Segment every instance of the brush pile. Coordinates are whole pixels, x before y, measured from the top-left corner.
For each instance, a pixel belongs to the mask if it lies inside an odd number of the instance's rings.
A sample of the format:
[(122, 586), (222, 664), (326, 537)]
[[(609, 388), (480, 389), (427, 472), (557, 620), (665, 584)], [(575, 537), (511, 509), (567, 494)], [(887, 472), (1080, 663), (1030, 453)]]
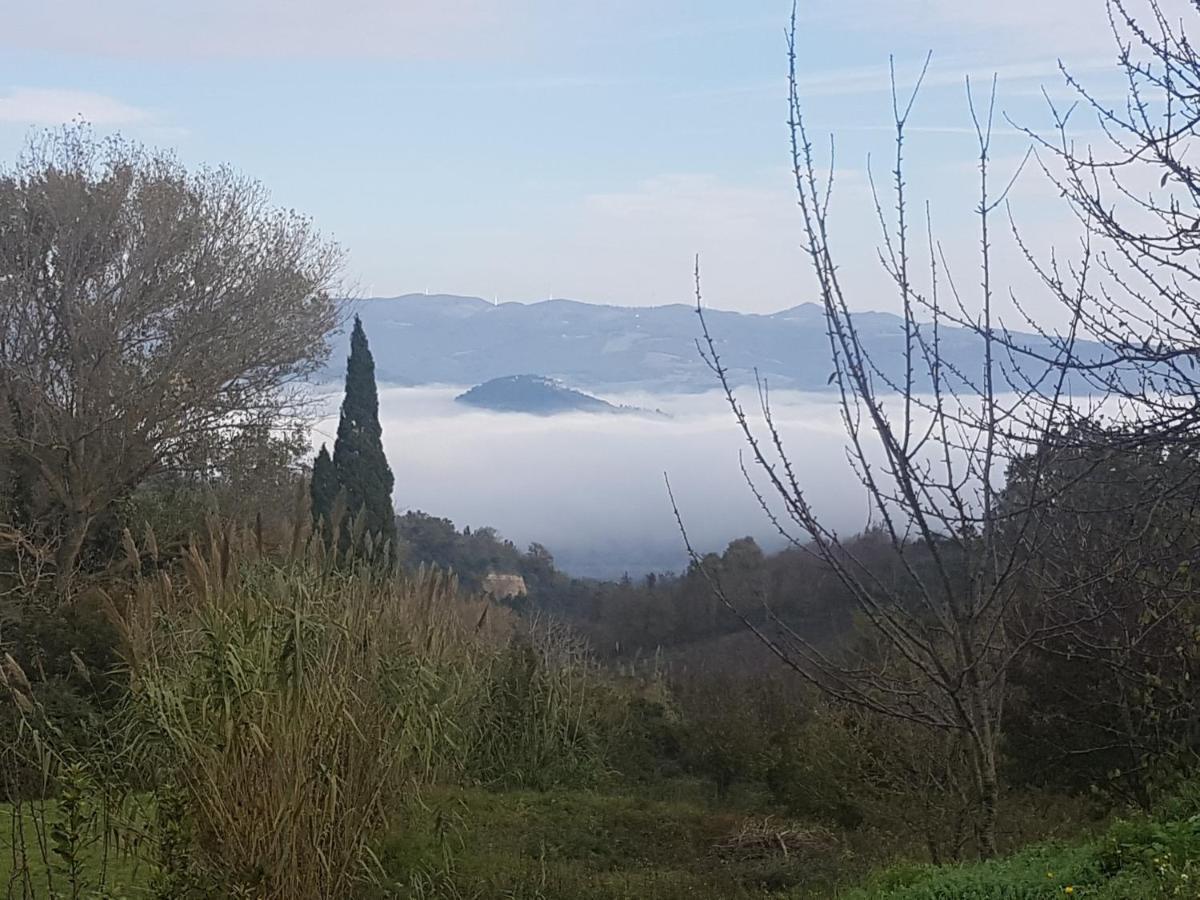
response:
[(836, 840), (830, 832), (820, 828), (797, 827), (769, 816), (764, 818), (753, 818), (743, 821), (736, 831), (732, 832), (713, 846), (712, 851), (717, 857), (744, 859), (786, 857), (828, 852), (835, 848)]

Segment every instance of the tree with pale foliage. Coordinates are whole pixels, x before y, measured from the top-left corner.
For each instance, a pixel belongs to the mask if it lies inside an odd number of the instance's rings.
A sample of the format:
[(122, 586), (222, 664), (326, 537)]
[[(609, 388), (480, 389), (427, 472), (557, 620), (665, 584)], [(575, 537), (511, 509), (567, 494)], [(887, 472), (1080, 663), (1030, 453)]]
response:
[(102, 140), (81, 124), (34, 138), (0, 181), (0, 465), (27, 473), (43, 502), (40, 525), (53, 551), (58, 588), (67, 588), (96, 519), (150, 477), (167, 469), (219, 473), (221, 462), (213, 454), (244, 427), (276, 427), (303, 409), (301, 382), (327, 355), (326, 336), (338, 322), (338, 306), (330, 294), (342, 256), (302, 215), (272, 206), (263, 186), (224, 167), (189, 172), (170, 155), (118, 139)]

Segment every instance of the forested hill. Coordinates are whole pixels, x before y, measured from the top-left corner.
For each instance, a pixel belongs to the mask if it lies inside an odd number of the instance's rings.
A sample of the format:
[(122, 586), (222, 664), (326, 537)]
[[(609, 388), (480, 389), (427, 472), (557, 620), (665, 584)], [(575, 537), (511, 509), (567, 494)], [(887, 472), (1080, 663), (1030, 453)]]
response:
[[(603, 305), (558, 299), (529, 304), (493, 303), (475, 297), (411, 294), (393, 298), (361, 300), (353, 305), (371, 337), (379, 379), (390, 383), (471, 385), (519, 373), (532, 373), (591, 390), (705, 391), (714, 388), (714, 377), (694, 345), (701, 329), (693, 307), (683, 304), (639, 308)], [(769, 315), (710, 310), (707, 319), (735, 383), (753, 383), (756, 370), (776, 387), (815, 391), (830, 390), (830, 350), (822, 308), (812, 302)], [(888, 313), (866, 312), (855, 317), (862, 339), (884, 378), (903, 384), (904, 333), (901, 318)], [(982, 359), (980, 338), (968, 330), (942, 327), (939, 336), (943, 370), (975, 377)], [(325, 375), (331, 380), (340, 379), (345, 347), (337, 344)], [(1029, 334), (1020, 338), (1023, 346), (1046, 352), (1048, 341)], [(1079, 348), (1083, 357), (1100, 353), (1097, 344)]]
[(643, 411), (630, 407), (622, 407), (585, 393), (571, 389), (554, 380), (532, 375), (516, 375), (495, 379), (476, 386), (456, 397), (456, 401), (470, 406), (502, 412), (522, 412), (540, 415), (551, 415), (568, 412), (580, 412), (602, 414), (637, 413)]

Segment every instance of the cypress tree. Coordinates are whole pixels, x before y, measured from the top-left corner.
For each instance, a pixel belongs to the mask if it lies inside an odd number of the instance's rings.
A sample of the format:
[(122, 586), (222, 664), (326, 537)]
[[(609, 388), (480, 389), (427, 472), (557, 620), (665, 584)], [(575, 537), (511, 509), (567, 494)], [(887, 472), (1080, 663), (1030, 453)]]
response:
[(349, 521), (366, 514), (366, 530), (377, 540), (395, 540), (395, 527), (392, 493), (394, 479), (382, 447), (382, 431), (378, 415), (378, 399), (373, 358), (360, 319), (356, 316), (351, 338), (344, 397), (332, 459), (339, 489), (345, 493)]
[(323, 523), (330, 523), (333, 507), (339, 488), (335, 467), (326, 446), (322, 444), (313, 464), (310, 486), (311, 509), (314, 528), (321, 528)]

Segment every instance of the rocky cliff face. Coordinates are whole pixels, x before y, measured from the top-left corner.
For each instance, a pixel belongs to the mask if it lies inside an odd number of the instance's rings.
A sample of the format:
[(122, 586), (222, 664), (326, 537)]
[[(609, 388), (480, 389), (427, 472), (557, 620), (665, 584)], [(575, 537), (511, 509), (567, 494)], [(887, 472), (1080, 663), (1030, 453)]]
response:
[(525, 596), (527, 592), (527, 587), (522, 576), (515, 574), (490, 573), (483, 578), (482, 585), (484, 592), (499, 600)]

